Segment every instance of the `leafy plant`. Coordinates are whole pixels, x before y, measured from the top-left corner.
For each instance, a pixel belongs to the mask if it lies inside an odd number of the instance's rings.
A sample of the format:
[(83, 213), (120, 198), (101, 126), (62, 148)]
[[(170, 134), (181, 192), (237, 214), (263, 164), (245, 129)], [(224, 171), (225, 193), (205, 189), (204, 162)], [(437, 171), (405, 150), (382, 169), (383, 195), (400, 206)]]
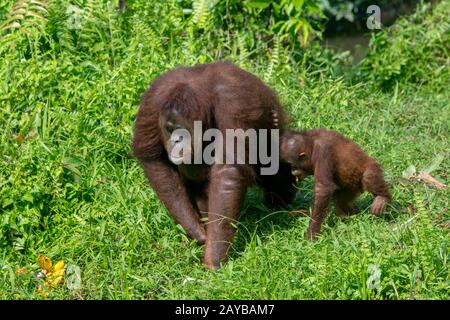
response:
[(225, 0), (197, 0), (193, 2), (193, 15), (192, 20), (197, 27), (206, 31), (219, 28), (228, 32), (249, 29), (255, 32), (261, 32), (270, 35), (277, 35), (282, 40), (286, 40), (290, 41), (294, 44), (298, 42), (305, 47), (312, 35), (318, 36), (320, 28), (319, 21), (324, 17), (316, 1), (312, 0), (284, 0), (280, 1), (270, 0), (248, 0), (240, 2)]
[(193, 0), (192, 6), (193, 8), (193, 14), (192, 19), (194, 24), (195, 24), (200, 28), (205, 28), (210, 19), (209, 15), (210, 15), (212, 10), (218, 1), (219, 0)]
[[(284, 0), (280, 1), (268, 0), (249, 0), (244, 2), (249, 12), (256, 14), (256, 15), (263, 14), (264, 10), (270, 10), (272, 23), (271, 28), (273, 30), (279, 35), (281, 39), (287, 38), (294, 39), (298, 39), (303, 46), (306, 46), (311, 35), (318, 35), (318, 19), (325, 18), (316, 1), (308, 0)], [(316, 19), (315, 23), (310, 23), (309, 19)]]
[[(394, 88), (396, 82), (409, 82), (418, 84), (433, 83), (435, 79), (450, 78), (450, 24), (447, 13), (450, 9), (450, 2), (443, 1), (433, 7), (429, 4), (421, 5), (412, 16), (402, 19), (395, 25), (384, 32), (374, 34), (371, 41), (369, 54), (361, 61), (360, 70), (366, 81), (374, 82), (387, 90)], [(447, 90), (447, 85), (441, 87), (438, 82), (436, 89)]]
[(42, 31), (46, 21), (45, 15), (47, 14), (47, 5), (45, 0), (41, 1), (29, 0), (18, 0), (12, 7), (9, 12), (6, 20), (0, 23), (0, 45), (4, 48), (10, 47), (15, 48), (31, 37), (38, 36), (40, 31)]

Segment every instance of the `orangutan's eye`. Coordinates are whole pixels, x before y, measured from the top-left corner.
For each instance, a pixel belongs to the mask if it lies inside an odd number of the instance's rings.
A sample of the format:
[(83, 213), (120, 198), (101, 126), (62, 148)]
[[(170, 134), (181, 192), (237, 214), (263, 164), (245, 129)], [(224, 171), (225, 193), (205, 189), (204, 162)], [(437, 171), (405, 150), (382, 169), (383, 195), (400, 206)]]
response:
[(298, 157), (300, 159), (302, 159), (306, 157), (306, 153), (303, 152), (299, 154)]

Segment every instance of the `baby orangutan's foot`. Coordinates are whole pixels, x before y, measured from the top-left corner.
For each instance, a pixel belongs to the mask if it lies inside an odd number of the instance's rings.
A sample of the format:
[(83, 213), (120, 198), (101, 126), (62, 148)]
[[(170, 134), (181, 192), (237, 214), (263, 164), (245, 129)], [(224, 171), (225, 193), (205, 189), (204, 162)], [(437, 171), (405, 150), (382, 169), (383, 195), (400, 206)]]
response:
[(376, 196), (371, 207), (371, 211), (373, 213), (371, 214), (378, 215), (382, 214), (387, 204), (390, 202), (388, 198), (381, 196)]

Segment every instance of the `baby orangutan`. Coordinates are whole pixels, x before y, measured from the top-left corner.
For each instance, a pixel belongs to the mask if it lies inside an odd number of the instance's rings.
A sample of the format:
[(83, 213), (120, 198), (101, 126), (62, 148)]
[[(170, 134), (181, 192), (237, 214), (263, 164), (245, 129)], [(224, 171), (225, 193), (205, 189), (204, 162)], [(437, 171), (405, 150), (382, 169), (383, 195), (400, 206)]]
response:
[(382, 169), (376, 160), (370, 157), (355, 143), (336, 132), (323, 129), (315, 129), (302, 131), (286, 131), (280, 139), (280, 160), (289, 163), (292, 169), (292, 173), (300, 182), (306, 175), (315, 175), (314, 200), (312, 218), (306, 235), (306, 239), (314, 239), (319, 234), (321, 226), (326, 216), (327, 207), (332, 200), (335, 204), (337, 215), (347, 215), (353, 213), (352, 201), (363, 191), (367, 191), (373, 194), (375, 198), (371, 207), (371, 212), (375, 215), (381, 214), (384, 210), (385, 206), (391, 202), (391, 195), (384, 179)]

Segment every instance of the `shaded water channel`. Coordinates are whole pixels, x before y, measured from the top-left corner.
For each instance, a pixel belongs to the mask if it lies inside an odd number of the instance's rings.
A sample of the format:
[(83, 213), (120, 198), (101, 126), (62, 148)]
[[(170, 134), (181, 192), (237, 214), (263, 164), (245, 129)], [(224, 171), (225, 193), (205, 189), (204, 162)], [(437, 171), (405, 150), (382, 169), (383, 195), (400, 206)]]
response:
[[(371, 15), (366, 12), (369, 5), (377, 5), (380, 9), (380, 17), (382, 29), (391, 26), (399, 17), (412, 14), (415, 10), (419, 0), (400, 1), (368, 1), (354, 0), (353, 9), (348, 12), (345, 17), (340, 17), (345, 13), (341, 12), (336, 15), (336, 11), (332, 13), (325, 11), (329, 17), (329, 19), (325, 26), (325, 30), (323, 34), (323, 45), (338, 52), (350, 51), (354, 63), (358, 63), (364, 56), (367, 51), (372, 32), (379, 32), (376, 30), (370, 30), (367, 26), (367, 18)], [(434, 3), (438, 1), (427, 1)]]

